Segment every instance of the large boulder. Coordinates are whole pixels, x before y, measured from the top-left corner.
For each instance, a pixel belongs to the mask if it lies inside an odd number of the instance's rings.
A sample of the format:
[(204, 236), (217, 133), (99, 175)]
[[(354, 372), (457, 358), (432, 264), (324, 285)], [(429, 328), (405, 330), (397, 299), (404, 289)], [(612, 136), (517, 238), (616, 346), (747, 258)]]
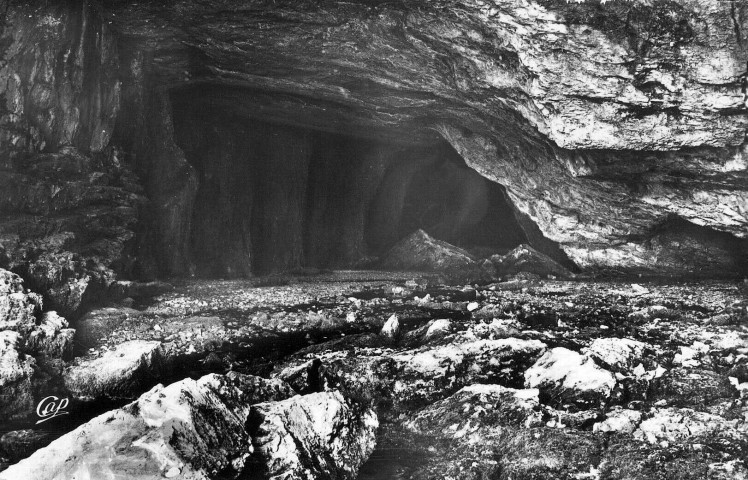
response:
[(325, 479), (355, 480), (360, 467), (373, 451), (375, 444), (375, 433), (379, 425), (376, 414), (371, 409), (344, 397), (337, 390), (294, 397), (283, 401), (259, 404), (252, 407), (249, 423), (255, 449), (255, 458), (265, 479), (271, 480), (302, 479), (308, 480)]
[(612, 373), (599, 367), (591, 358), (562, 347), (557, 347), (547, 352), (530, 368), (525, 373), (525, 384), (527, 388), (538, 388), (540, 392), (540, 397), (543, 402), (555, 405), (571, 405), (579, 407), (603, 407), (611, 395), (617, 383), (616, 378)]
[(158, 385), (125, 407), (102, 414), (56, 440), (27, 458), (0, 473), (0, 479), (68, 480), (74, 478), (126, 478), (136, 480), (167, 478), (207, 479), (226, 474), (235, 475), (241, 472), (253, 451), (252, 441), (246, 429), (246, 424), (252, 405), (259, 402), (281, 400), (294, 395), (290, 388), (277, 380), (266, 380), (252, 376), (231, 373), (226, 376), (211, 374), (196, 380), (188, 379), (166, 386)]
[(67, 389), (76, 397), (83, 399), (107, 398), (111, 399), (124, 398), (135, 398), (146, 388), (152, 386), (161, 371), (162, 361), (162, 343), (157, 341), (133, 340), (118, 344), (114, 349), (78, 358), (64, 370), (64, 382)]

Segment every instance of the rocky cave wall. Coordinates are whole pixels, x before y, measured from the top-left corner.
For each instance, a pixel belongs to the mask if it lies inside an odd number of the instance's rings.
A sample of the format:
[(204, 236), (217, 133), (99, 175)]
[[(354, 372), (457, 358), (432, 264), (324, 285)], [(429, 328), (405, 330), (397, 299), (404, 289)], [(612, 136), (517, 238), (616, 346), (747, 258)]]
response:
[[(238, 259), (224, 258), (220, 270), (243, 274), (253, 269), (241, 252), (263, 247), (270, 263), (257, 270), (299, 265), (306, 249), (303, 227), (288, 249), (275, 242), (288, 226), (265, 224), (262, 235), (246, 238), (257, 218), (208, 218), (200, 197), (201, 172), (180, 137), (173, 93), (183, 87), (207, 85), (221, 93), (213, 104), (227, 115), (285, 125), (278, 134), (297, 128), (355, 136), (380, 145), (427, 144), (440, 136), (478, 173), (503, 187), (527, 241), (544, 251), (559, 248), (578, 266), (589, 271), (668, 274), (745, 275), (748, 227), (748, 156), (745, 96), (748, 8), (743, 2), (698, 1), (600, 2), (458, 0), (422, 2), (179, 1), (168, 4), (111, 0), (99, 2), (5, 2), (2, 27), (0, 147), (2, 173), (0, 266), (18, 271), (59, 310), (75, 312), (85, 295), (111, 284), (115, 276), (189, 275), (194, 245), (203, 251), (218, 248), (193, 237), (195, 217), (232, 225), (225, 240)], [(295, 134), (265, 145), (266, 177), (285, 180), (261, 197), (270, 210), (298, 184), (315, 184), (323, 170), (291, 167), (274, 159), (305, 156), (305, 141)], [(372, 179), (383, 174), (389, 161), (406, 163), (378, 147), (369, 152)], [(228, 126), (216, 134), (227, 150), (240, 149), (240, 127)], [(339, 247), (346, 261), (364, 257), (358, 232)], [(322, 224), (329, 214), (325, 209), (311, 213), (318, 245), (326, 244)], [(334, 227), (361, 232), (361, 217), (350, 214), (351, 224)], [(250, 199), (240, 195), (226, 210), (239, 212)], [(352, 172), (369, 198), (369, 178)], [(299, 225), (300, 219), (277, 212), (290, 225)], [(320, 249), (308, 258), (332, 256)]]
[[(218, 107), (226, 92), (203, 86), (172, 92), (175, 139), (196, 173), (198, 188), (195, 196), (188, 258), (198, 275), (241, 276), (282, 272), (302, 268), (345, 268), (370, 266), (395, 243), (419, 229), (448, 242), (489, 255), (508, 250), (527, 241), (502, 188), (466, 166), (450, 145), (438, 137), (430, 144), (393, 143), (369, 138), (342, 135), (263, 121)], [(252, 92), (239, 92), (240, 98)]]

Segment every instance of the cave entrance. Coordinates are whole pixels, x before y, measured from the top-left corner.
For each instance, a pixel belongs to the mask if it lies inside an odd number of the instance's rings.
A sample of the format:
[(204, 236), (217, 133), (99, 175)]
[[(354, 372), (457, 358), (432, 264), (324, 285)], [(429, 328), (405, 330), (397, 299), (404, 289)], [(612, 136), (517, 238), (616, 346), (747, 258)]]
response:
[(321, 131), (300, 126), (256, 120), (246, 116), (197, 108), (189, 102), (174, 102), (175, 138), (196, 172), (199, 185), (193, 210), (190, 249), (196, 275), (225, 277), (269, 274), (306, 268), (371, 268), (395, 243), (421, 228), (434, 237), (464, 248), (480, 257), (505, 251), (527, 241), (502, 187), (471, 170), (447, 142), (440, 138), (426, 144), (407, 144)]

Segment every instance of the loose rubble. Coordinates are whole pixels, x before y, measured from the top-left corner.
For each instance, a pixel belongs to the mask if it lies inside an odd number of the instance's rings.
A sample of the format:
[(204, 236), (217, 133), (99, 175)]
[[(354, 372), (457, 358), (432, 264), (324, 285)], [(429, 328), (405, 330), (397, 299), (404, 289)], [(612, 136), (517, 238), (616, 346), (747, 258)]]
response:
[[(40, 315), (26, 337), (17, 332), (3, 332), (5, 370), (16, 392), (17, 412), (34, 408), (38, 366), (48, 351), (63, 367), (45, 370), (48, 379), (59, 377), (61, 392), (75, 399), (78, 414), (102, 399), (115, 402), (156, 397), (157, 392), (188, 387), (190, 379), (147, 392), (163, 378), (201, 377), (207, 373), (259, 375), (282, 387), (284, 395), (242, 406), (252, 447), (220, 458), (209, 456), (201, 464), (250, 469), (261, 478), (412, 478), (530, 478), (739, 479), (746, 472), (744, 454), (748, 449), (748, 304), (741, 285), (722, 282), (685, 284), (545, 280), (534, 277), (484, 284), (445, 285), (429, 275), (364, 273), (362, 279), (342, 273), (267, 287), (246, 281), (197, 281), (177, 286), (139, 307), (103, 307), (77, 322), (75, 359), (63, 360), (69, 354), (66, 321), (51, 313)], [(0, 458), (16, 461), (27, 455), (49, 455), (58, 443), (23, 421), (0, 438)], [(171, 452), (171, 461), (153, 472), (163, 477), (192, 475), (198, 463)]]

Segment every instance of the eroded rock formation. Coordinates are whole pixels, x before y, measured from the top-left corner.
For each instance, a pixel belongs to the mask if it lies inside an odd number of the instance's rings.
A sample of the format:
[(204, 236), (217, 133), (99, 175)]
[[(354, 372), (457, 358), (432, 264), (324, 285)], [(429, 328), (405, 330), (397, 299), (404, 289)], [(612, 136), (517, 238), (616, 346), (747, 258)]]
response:
[[(171, 5), (113, 1), (91, 4), (9, 2), (3, 31), (2, 184), (2, 265), (22, 274), (61, 314), (75, 313), (86, 298), (110, 285), (116, 273), (141, 276), (201, 274), (239, 276), (321, 266), (349, 267), (366, 263), (387, 248), (429, 220), (432, 234), (453, 244), (499, 223), (507, 227), (490, 233), (495, 238), (504, 235), (514, 246), (526, 240), (537, 250), (590, 271), (711, 275), (744, 273), (746, 266), (746, 129), (745, 82), (748, 60), (744, 31), (748, 15), (741, 2), (559, 2), (405, 1), (396, 3), (181, 1)], [(458, 171), (440, 174), (442, 165), (422, 149), (444, 138), (471, 169), (500, 186), (501, 201), (484, 192), (487, 185)], [(452, 210), (435, 217), (432, 210), (441, 200), (419, 207), (410, 200), (427, 196), (437, 192), (453, 200)], [(480, 224), (481, 210), (504, 212)], [(324, 191), (340, 191), (340, 197), (328, 198)]]

